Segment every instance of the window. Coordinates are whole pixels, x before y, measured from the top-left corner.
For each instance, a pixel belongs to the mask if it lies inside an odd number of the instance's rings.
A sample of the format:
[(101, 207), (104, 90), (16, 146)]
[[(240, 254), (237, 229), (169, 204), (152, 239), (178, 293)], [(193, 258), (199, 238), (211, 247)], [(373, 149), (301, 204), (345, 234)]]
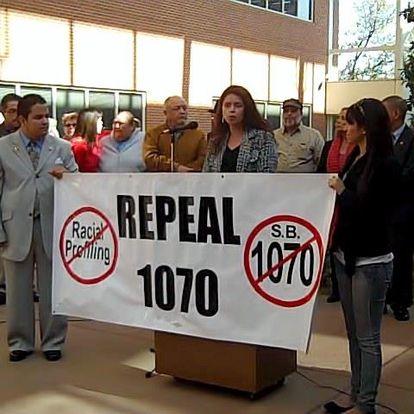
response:
[(145, 130), (145, 115), (146, 97), (144, 92), (130, 92), (88, 89), (84, 88), (70, 88), (51, 86), (25, 85), (8, 83), (4, 83), (0, 85), (0, 99), (8, 93), (14, 92), (23, 95), (29, 93), (36, 93), (44, 97), (50, 106), (50, 113), (58, 122), (59, 132), (62, 133), (61, 126), (61, 118), (63, 113), (68, 112), (78, 112), (87, 107), (93, 107), (103, 112), (104, 127), (111, 128), (113, 119), (118, 112), (124, 110), (130, 111), (141, 120), (143, 128)]
[(67, 112), (78, 112), (86, 107), (85, 102), (85, 92), (82, 90), (65, 89), (59, 88), (57, 90), (56, 113), (56, 118), (58, 122), (58, 128), (59, 132), (63, 137), (63, 131), (61, 123), (62, 115)]
[(310, 127), (311, 125), (311, 107), (306, 105), (304, 105), (303, 108), (303, 114), (302, 123), (305, 125)]
[(324, 114), (325, 110), (325, 92), (326, 82), (325, 65), (321, 64), (314, 64), (313, 83), (313, 112), (318, 113)]
[(130, 111), (137, 118), (141, 121), (142, 129), (143, 129), (145, 123), (144, 114), (143, 107), (144, 109), (144, 96), (135, 94), (123, 93), (119, 93), (118, 112), (123, 111)]
[(136, 64), (136, 72), (138, 89), (148, 91), (148, 102), (153, 103), (163, 103), (168, 96), (177, 95), (182, 95), (183, 70), (184, 48), (184, 40), (179, 38), (174, 38), (141, 33), (137, 33), (136, 38), (136, 53), (137, 57)]
[(89, 91), (89, 107), (99, 109), (103, 114), (103, 120), (104, 128), (111, 128), (113, 119), (115, 114), (115, 96), (113, 92)]
[(314, 71), (314, 64), (311, 62), (305, 62), (304, 64), (303, 77), (303, 102), (306, 103), (311, 104), (313, 101), (313, 93)]
[(265, 8), (266, 6), (266, 0), (251, 0), (251, 4), (256, 6)]
[[(10, 93), (16, 93), (14, 85), (0, 85), (0, 101), (6, 95)], [(1, 112), (0, 113), (0, 124), (3, 123), (4, 119), (4, 118)]]
[(394, 78), (395, 74), (395, 54), (390, 51), (368, 51), (366, 52), (344, 53), (338, 54), (338, 68), (340, 80), (368, 80), (387, 79)]
[(284, 11), (285, 13), (290, 15), (297, 16), (298, 14), (298, 0), (285, 0), (284, 3)]
[(7, 10), (4, 8), (0, 8), (0, 58), (6, 57), (8, 52), (8, 36), (7, 17)]
[(283, 1), (281, 0), (269, 0), (268, 3), (268, 8), (271, 10), (279, 12), (283, 12)]
[(363, 1), (357, 0), (330, 0), (331, 13), (329, 71), (329, 81), (350, 81), (388, 79), (397, 78), (402, 64), (401, 59), (404, 42), (407, 38), (404, 24), (400, 22), (398, 12), (404, 9), (407, 0), (367, 0)]
[(55, 117), (55, 115), (53, 111), (53, 100), (52, 89), (50, 88), (31, 86), (21, 86), (19, 95), (23, 96), (29, 94), (37, 94), (41, 96), (46, 100), (47, 104), (49, 107), (50, 117)]
[(312, 20), (313, 0), (234, 0), (238, 2), (250, 4), (250, 5), (289, 15), (297, 17), (304, 20)]
[(272, 131), (279, 128), (281, 124), (281, 104), (268, 103), (267, 108), (267, 114), (266, 118), (270, 127)]
[(298, 98), (299, 63), (296, 59), (285, 58), (271, 55), (270, 60), (270, 100), (275, 101), (283, 101), (290, 98)]
[(0, 85), (0, 101), (6, 95), (12, 93), (16, 93), (14, 85)]
[(8, 35), (7, 56), (1, 61), (0, 70), (0, 79), (14, 82), (19, 81), (38, 83), (45, 83), (70, 84), (70, 37), (68, 21), (8, 11), (8, 19), (3, 22), (7, 24), (6, 31)]
[(256, 106), (260, 115), (264, 118), (265, 118), (266, 114), (266, 103), (264, 102), (256, 102)]
[(89, 86), (106, 88), (129, 89), (133, 89), (134, 81), (134, 40), (132, 31), (75, 23), (73, 27), (73, 38), (74, 82), (75, 85)]
[(243, 86), (248, 89), (254, 99), (268, 101), (268, 77), (269, 57), (267, 54), (259, 53), (238, 49), (233, 49), (232, 78), (232, 83), (234, 84)]
[(227, 86), (230, 85), (231, 67), (231, 52), (230, 48), (196, 42), (192, 42), (191, 47), (190, 86), (189, 84), (189, 101), (190, 105), (209, 106), (213, 96), (220, 95)]

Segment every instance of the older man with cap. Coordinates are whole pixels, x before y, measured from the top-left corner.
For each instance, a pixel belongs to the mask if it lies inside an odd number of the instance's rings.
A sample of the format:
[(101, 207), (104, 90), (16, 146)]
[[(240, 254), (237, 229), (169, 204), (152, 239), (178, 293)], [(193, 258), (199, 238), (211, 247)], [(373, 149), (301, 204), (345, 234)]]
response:
[(136, 172), (145, 171), (146, 168), (143, 156), (143, 142), (145, 134), (136, 127), (137, 121), (132, 113), (128, 111), (122, 111), (114, 118), (112, 133), (108, 136), (103, 137), (100, 142), (101, 149), (99, 171), (102, 172)]
[(324, 140), (319, 131), (302, 124), (303, 113), (302, 111), (303, 107), (301, 102), (297, 99), (292, 98), (283, 102), (283, 127), (273, 131), (278, 145), (279, 158), (277, 172), (290, 173), (311, 173), (316, 171), (324, 144)]

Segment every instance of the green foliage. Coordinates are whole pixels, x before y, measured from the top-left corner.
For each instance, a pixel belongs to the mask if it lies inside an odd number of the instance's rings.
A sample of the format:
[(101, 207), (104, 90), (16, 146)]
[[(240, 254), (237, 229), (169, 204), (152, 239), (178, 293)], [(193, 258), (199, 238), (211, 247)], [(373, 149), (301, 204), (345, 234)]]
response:
[[(414, 107), (414, 41), (412, 41), (407, 51), (405, 59), (404, 58), (403, 68), (401, 71), (401, 78), (402, 82), (406, 87), (409, 91), (409, 96), (407, 102), (410, 112)], [(414, 14), (414, 7), (410, 7), (403, 11), (402, 14), (407, 20), (409, 22), (413, 22)]]

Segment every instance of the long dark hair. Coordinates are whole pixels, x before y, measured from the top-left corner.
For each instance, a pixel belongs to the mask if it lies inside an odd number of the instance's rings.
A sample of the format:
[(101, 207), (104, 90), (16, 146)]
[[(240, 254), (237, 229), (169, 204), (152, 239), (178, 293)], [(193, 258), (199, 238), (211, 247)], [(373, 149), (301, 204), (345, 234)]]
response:
[(77, 123), (75, 129), (74, 136), (80, 136), (85, 139), (89, 143), (95, 143), (96, 138), (97, 134), (97, 122), (100, 117), (102, 117), (102, 112), (94, 108), (86, 108), (79, 112)]
[(255, 103), (251, 95), (247, 89), (241, 86), (236, 85), (232, 85), (225, 89), (220, 98), (217, 105), (217, 109), (215, 113), (216, 121), (213, 127), (210, 142), (211, 146), (216, 149), (220, 146), (227, 136), (229, 132), (229, 127), (227, 123), (223, 118), (223, 102), (226, 97), (231, 94), (235, 94), (242, 99), (244, 106), (244, 110), (243, 127), (245, 130), (254, 129), (269, 130), (266, 121), (261, 116), (258, 111)]
[[(367, 159), (358, 188), (359, 191), (364, 192), (368, 189), (370, 180), (378, 164), (393, 154), (393, 148), (392, 139), (389, 116), (382, 102), (376, 99), (371, 98), (367, 98), (359, 101), (349, 107), (346, 114), (346, 119), (348, 123), (357, 125), (365, 130), (366, 134), (366, 155)], [(355, 154), (359, 151), (357, 147), (354, 151), (354, 156), (349, 158), (355, 158)]]

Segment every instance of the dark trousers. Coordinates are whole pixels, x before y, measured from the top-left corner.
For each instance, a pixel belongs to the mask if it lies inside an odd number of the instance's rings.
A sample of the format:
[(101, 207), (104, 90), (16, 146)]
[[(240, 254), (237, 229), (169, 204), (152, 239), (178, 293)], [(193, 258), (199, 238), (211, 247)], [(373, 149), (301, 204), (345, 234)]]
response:
[(414, 244), (413, 240), (414, 218), (414, 208), (408, 207), (403, 207), (398, 211), (398, 215), (392, 227), (392, 236), (394, 260), (393, 263), (393, 274), (391, 288), (387, 297), (387, 302), (393, 307), (397, 306), (410, 307), (413, 302), (413, 258)]

